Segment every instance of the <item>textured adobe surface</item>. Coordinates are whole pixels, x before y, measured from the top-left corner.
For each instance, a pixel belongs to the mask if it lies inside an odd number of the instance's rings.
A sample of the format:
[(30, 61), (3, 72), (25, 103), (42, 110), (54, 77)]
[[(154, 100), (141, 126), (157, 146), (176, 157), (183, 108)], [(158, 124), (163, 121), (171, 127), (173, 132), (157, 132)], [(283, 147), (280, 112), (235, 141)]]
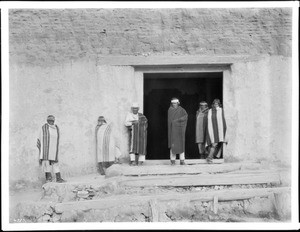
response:
[(17, 62), (48, 65), (55, 63), (66, 62), (83, 58), (93, 58), (99, 55), (140, 55), (145, 53), (171, 55), (185, 54), (196, 55), (247, 54), (263, 54), (291, 56), (291, 38), (292, 34), (291, 9), (285, 8), (278, 8), (252, 9), (247, 9), (82, 9), (74, 10), (70, 9), (54, 10), (10, 10), (9, 16), (10, 34), (10, 47), (11, 59)]

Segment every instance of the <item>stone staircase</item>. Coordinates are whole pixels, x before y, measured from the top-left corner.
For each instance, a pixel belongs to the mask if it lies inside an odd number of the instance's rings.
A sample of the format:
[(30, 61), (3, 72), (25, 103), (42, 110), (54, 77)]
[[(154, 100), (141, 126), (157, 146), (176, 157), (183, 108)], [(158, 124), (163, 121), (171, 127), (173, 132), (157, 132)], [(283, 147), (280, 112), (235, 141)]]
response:
[(288, 168), (279, 168), (275, 166), (265, 165), (258, 163), (232, 163), (206, 164), (192, 163), (182, 166), (178, 165), (174, 166), (163, 164), (148, 164), (141, 166), (130, 166), (126, 164), (115, 164), (106, 170), (106, 177), (96, 174), (71, 178), (65, 183), (47, 183), (43, 185), (43, 195), (35, 202), (24, 202), (16, 206), (14, 217), (23, 218), (28, 221), (37, 222), (115, 222), (123, 221), (128, 222), (134, 221), (143, 222), (186, 221), (247, 221), (247, 218), (267, 221), (290, 220), (290, 191), (290, 172)]

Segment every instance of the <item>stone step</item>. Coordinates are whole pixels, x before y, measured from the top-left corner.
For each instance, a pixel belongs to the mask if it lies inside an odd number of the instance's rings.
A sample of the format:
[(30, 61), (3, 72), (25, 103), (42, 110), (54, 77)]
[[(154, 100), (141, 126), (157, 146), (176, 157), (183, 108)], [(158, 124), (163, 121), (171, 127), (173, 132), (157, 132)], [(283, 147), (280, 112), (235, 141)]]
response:
[(187, 174), (192, 174), (215, 173), (223, 173), (235, 171), (240, 170), (259, 170), (263, 168), (259, 163), (225, 163), (216, 165), (212, 164), (203, 164), (183, 165), (179, 165), (171, 166), (168, 160), (168, 165), (161, 164), (153, 165), (134, 166), (130, 166), (125, 164), (115, 164), (110, 167), (106, 170), (106, 177), (121, 176), (137, 176), (160, 175), (166, 175)]
[[(158, 160), (146, 160), (144, 163), (145, 166), (162, 165), (170, 165), (170, 160), (168, 159), (162, 159)], [(207, 164), (207, 163), (206, 159), (185, 159), (185, 163), (188, 165), (201, 164)], [(222, 164), (224, 163), (224, 159), (213, 159), (212, 162), (212, 164)], [(177, 158), (176, 163), (179, 164), (179, 160)]]
[(253, 172), (249, 173), (245, 172), (231, 173), (203, 174), (186, 175), (160, 176), (143, 176), (138, 178), (130, 177), (120, 179), (118, 182), (120, 186), (141, 187), (146, 187), (150, 186), (157, 187), (176, 186), (174, 187), (201, 186), (224, 185), (259, 184), (270, 183), (278, 185), (281, 183), (280, 176), (277, 171), (263, 171)]
[[(273, 170), (266, 170), (260, 169), (258, 170), (237, 170), (225, 173), (208, 173), (196, 174), (194, 173), (186, 174), (137, 176), (118, 176), (107, 178), (97, 174), (68, 179), (68, 182), (63, 183), (50, 182), (43, 185), (44, 193), (42, 199), (57, 202), (75, 201), (82, 198), (87, 199), (92, 199), (104, 197), (111, 195), (130, 194), (135, 193), (146, 193), (158, 191), (159, 192), (164, 192), (169, 191), (170, 188), (190, 188), (200, 186), (209, 187), (209, 188), (221, 186), (250, 185), (261, 185), (266, 184), (276, 186), (282, 185), (284, 179), (281, 171)], [(284, 186), (289, 186), (288, 184)]]

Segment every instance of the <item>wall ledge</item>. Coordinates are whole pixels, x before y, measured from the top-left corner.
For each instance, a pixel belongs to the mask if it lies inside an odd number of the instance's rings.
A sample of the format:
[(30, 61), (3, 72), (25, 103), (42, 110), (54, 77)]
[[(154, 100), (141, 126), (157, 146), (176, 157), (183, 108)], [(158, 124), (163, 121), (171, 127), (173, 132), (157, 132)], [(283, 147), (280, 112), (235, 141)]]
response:
[(205, 65), (230, 65), (237, 62), (241, 62), (256, 61), (269, 56), (270, 55), (239, 55), (221, 56), (211, 55), (207, 56), (193, 55), (171, 56), (172, 55), (166, 56), (156, 56), (158, 55), (153, 56), (149, 55), (150, 56), (98, 56), (97, 61), (97, 65), (109, 65), (116, 66), (114, 65), (125, 66), (135, 66), (137, 67), (142, 66), (165, 65), (200, 65), (198, 64)]

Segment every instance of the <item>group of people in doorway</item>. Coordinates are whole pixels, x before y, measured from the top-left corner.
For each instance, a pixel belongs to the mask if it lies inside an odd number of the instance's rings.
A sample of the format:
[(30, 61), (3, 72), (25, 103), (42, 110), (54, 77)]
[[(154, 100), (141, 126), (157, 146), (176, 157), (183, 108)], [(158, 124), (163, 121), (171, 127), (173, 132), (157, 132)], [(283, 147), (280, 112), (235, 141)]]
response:
[[(226, 123), (221, 103), (219, 99), (215, 99), (210, 109), (205, 101), (199, 102), (199, 108), (196, 114), (196, 142), (198, 145), (200, 159), (206, 158), (207, 163), (212, 163), (214, 158), (218, 159), (221, 158), (223, 143), (226, 143), (225, 137), (226, 131)], [(180, 106), (180, 102), (178, 98), (171, 98), (171, 104), (168, 110), (168, 147), (170, 150), (170, 157), (171, 165), (175, 165), (176, 155), (179, 153), (180, 165), (185, 165), (185, 135), (188, 119), (188, 115), (185, 109)], [(131, 111), (127, 116), (125, 122), (125, 126), (127, 126), (130, 132), (130, 165), (142, 165), (145, 160), (147, 140), (147, 118), (141, 113), (139, 113), (139, 106), (135, 103), (131, 106)]]
[[(198, 146), (200, 158), (206, 158), (207, 162), (212, 163), (213, 158), (221, 158), (222, 146), (226, 142), (225, 138), (226, 130), (226, 123), (223, 110), (219, 99), (215, 99), (210, 109), (207, 103), (203, 101), (199, 103), (199, 108), (196, 114), (196, 126), (195, 135)], [(58, 163), (59, 145), (59, 141), (60, 135), (58, 126), (54, 123), (56, 118), (52, 115), (48, 115), (46, 123), (42, 126), (39, 137), (37, 140), (37, 146), (39, 150), (39, 162), (42, 167), (46, 177), (46, 182), (52, 182), (52, 176), (52, 169), (56, 176), (56, 182), (61, 183), (66, 181), (61, 176)], [(106, 169), (114, 163), (120, 163), (119, 159), (121, 155), (120, 142), (120, 135), (114, 126), (112, 122), (107, 121), (104, 116), (99, 116), (95, 132), (96, 155), (97, 159), (99, 172), (104, 175)], [(185, 135), (188, 119), (188, 115), (185, 109), (180, 106), (180, 102), (178, 98), (172, 98), (170, 106), (168, 110), (168, 147), (170, 150), (170, 157), (171, 165), (175, 165), (176, 155), (179, 154), (180, 165), (185, 165)], [(144, 114), (139, 112), (139, 104), (133, 103), (131, 107), (131, 112), (128, 113), (125, 119), (125, 126), (129, 129), (130, 146), (129, 148), (130, 166), (141, 165), (145, 162), (147, 143), (147, 133), (148, 121)]]

